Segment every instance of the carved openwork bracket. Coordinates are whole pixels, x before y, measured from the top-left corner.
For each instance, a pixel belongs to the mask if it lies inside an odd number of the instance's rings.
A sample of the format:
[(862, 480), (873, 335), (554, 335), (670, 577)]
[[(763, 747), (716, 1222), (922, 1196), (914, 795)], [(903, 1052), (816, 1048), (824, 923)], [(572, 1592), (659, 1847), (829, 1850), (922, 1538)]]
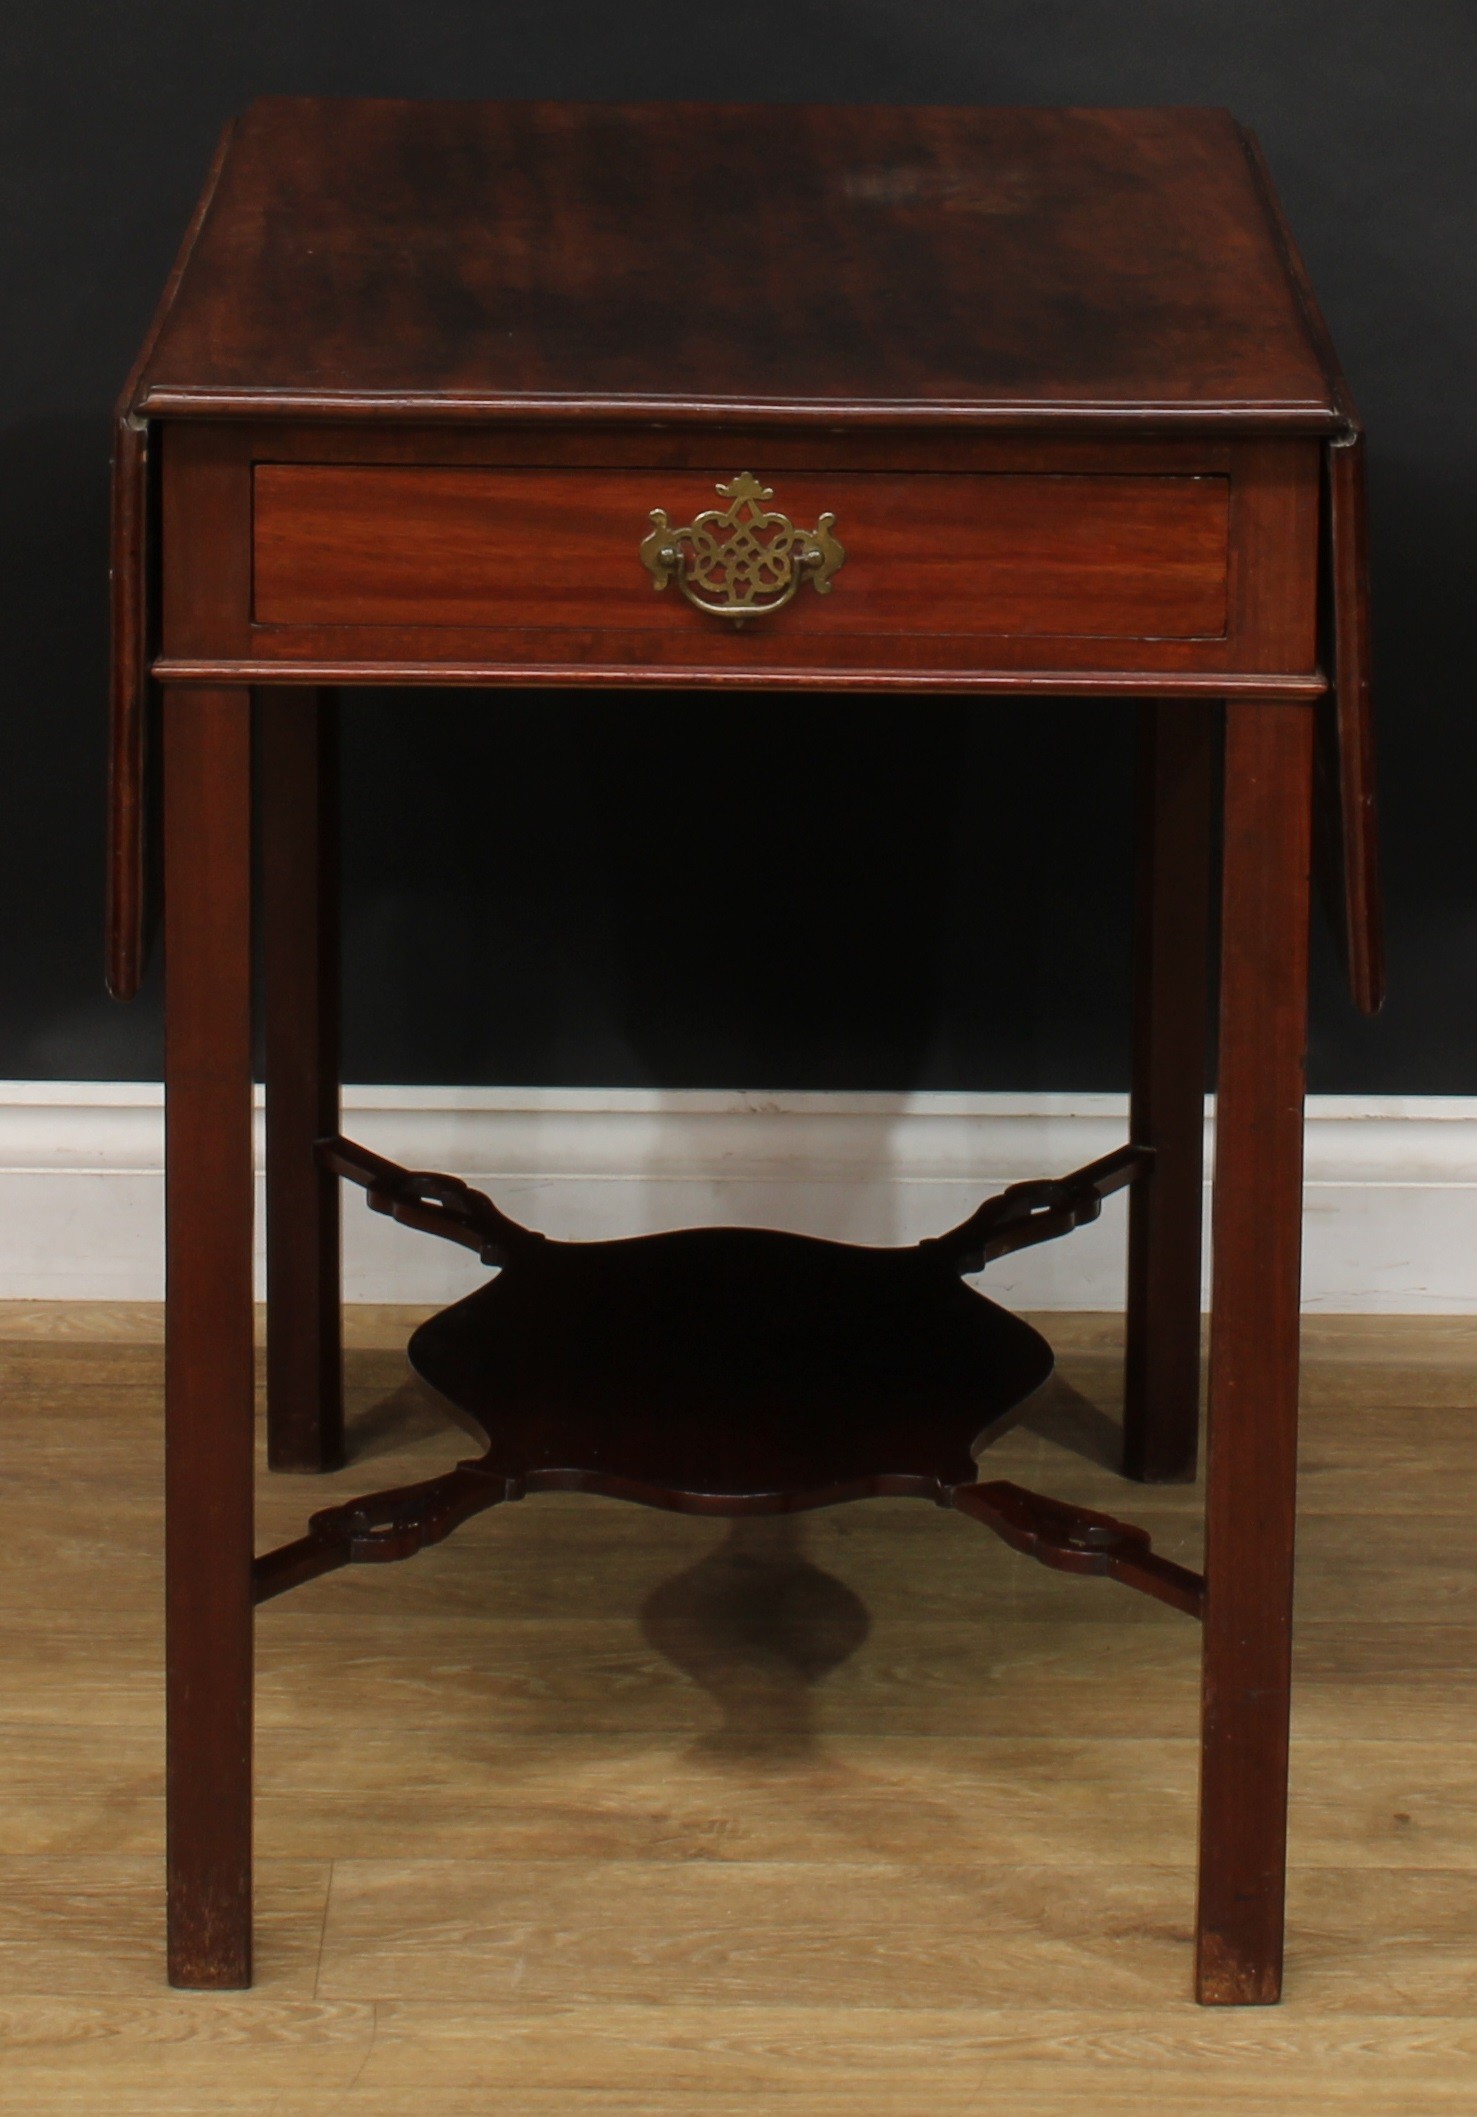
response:
[(367, 1190), (369, 1207), (401, 1223), (472, 1249), (486, 1265), (505, 1266), (517, 1253), (545, 1243), (546, 1237), (517, 1223), (499, 1210), (490, 1198), (455, 1177), (435, 1173), (410, 1171), (341, 1136), (317, 1141), (317, 1155), (323, 1167)]
[[(465, 1462), (437, 1478), (376, 1493), (313, 1514), (307, 1535), (256, 1560), (254, 1597), (259, 1603), (347, 1564), (397, 1562), (443, 1540), (473, 1515), (523, 1496), (523, 1484), (494, 1473), (478, 1462)], [(1020, 1552), (1056, 1570), (1112, 1578), (1197, 1618), (1203, 1615), (1204, 1585), (1202, 1576), (1154, 1552), (1149, 1532), (1104, 1514), (1037, 1494), (1005, 1480), (952, 1488), (943, 1498)]]
[(983, 1524), (1013, 1548), (1056, 1570), (1110, 1577), (1198, 1618), (1203, 1615), (1204, 1577), (1153, 1552), (1149, 1532), (1104, 1514), (1040, 1495), (1005, 1480), (955, 1488), (948, 1498), (956, 1509)]
[(961, 1274), (973, 1274), (1004, 1255), (1057, 1238), (1098, 1218), (1104, 1198), (1146, 1176), (1153, 1167), (1153, 1149), (1129, 1144), (1063, 1178), (1017, 1183), (983, 1204), (968, 1219), (944, 1235), (926, 1240), (920, 1247), (945, 1254)]
[[(1153, 1167), (1153, 1149), (1129, 1144), (1065, 1177), (1016, 1183), (986, 1202), (950, 1232), (922, 1241), (919, 1251), (943, 1256), (960, 1274), (974, 1274), (1004, 1255), (1059, 1237), (1098, 1218), (1104, 1198), (1145, 1177)], [(316, 1143), (321, 1165), (366, 1190), (371, 1208), (403, 1224), (473, 1249), (486, 1264), (504, 1266), (518, 1253), (543, 1244), (547, 1238), (507, 1217), (486, 1194), (449, 1175), (410, 1171), (338, 1135)]]
[(474, 1515), (521, 1494), (520, 1490), (475, 1462), (465, 1462), (437, 1478), (376, 1493), (313, 1514), (305, 1537), (260, 1557), (254, 1567), (255, 1600), (264, 1601), (306, 1581), (350, 1563), (382, 1563), (403, 1560), (441, 1541)]

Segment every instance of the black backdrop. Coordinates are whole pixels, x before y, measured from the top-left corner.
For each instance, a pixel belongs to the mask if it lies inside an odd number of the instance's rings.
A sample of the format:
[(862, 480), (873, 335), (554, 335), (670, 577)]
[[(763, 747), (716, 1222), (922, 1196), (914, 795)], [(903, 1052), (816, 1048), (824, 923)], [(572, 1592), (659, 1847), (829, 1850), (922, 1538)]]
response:
[[(1342, 997), (1327, 944), (1319, 948), (1312, 1086), (1343, 1091), (1477, 1093), (1472, 652), (1477, 390), (1473, 390), (1477, 9), (1465, 0), (764, 0), (720, 9), (638, 0), (12, 0), (4, 33), (3, 484), (4, 765), (0, 799), (7, 966), (0, 996), (0, 1073), (24, 1077), (155, 1077), (159, 1069), (158, 978), (129, 1010), (100, 991), (107, 411), (147, 321), (222, 120), (257, 93), (1226, 104), (1260, 133), (1372, 432), (1377, 665), (1393, 979), (1386, 1017), (1363, 1024)], [(346, 695), (348, 1077), (367, 1080), (866, 1088), (1111, 1088), (1125, 1083), (1130, 709), (1116, 707), (362, 692)]]

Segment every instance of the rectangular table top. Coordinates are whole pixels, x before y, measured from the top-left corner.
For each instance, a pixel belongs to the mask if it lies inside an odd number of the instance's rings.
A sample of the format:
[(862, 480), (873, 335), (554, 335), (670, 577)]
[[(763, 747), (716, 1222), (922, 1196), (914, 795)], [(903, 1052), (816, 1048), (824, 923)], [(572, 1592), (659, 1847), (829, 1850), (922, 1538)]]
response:
[(1362, 448), (1355, 411), (1254, 140), (1223, 110), (424, 102), (265, 98), (228, 127), (154, 324), (124, 391), (115, 432), (109, 983), (121, 996), (136, 991), (144, 961), (149, 670), (159, 594), (150, 497), (160, 462), (150, 429), (176, 418), (272, 421), (604, 426), (787, 427), (803, 432), (920, 427), (1099, 437), (1307, 434), (1323, 438), (1327, 500), (1327, 674), (1336, 696), (1323, 720), (1324, 862), (1342, 873), (1344, 947), (1359, 1004), (1374, 1008), (1383, 992), (1368, 695)]
[(133, 416), (231, 413), (555, 416), (947, 421), (980, 426), (1191, 424), (1326, 433), (1348, 424), (1350, 406), (1253, 143), (1225, 111), (356, 101), (274, 98), (257, 102), (228, 131), (180, 269), (125, 401)]

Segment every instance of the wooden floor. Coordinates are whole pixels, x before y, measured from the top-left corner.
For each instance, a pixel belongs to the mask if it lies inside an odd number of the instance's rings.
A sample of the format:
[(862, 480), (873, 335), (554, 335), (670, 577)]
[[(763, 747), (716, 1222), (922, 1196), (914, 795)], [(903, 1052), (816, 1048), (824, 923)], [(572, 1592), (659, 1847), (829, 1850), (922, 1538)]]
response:
[[(157, 1312), (3, 1306), (6, 1615), (0, 1637), (0, 2105), (19, 2116), (520, 2117), (522, 2112), (887, 2117), (1012, 2113), (1421, 2112), (1477, 2109), (1477, 1323), (1321, 1319), (1308, 1332), (1287, 1996), (1280, 2010), (1200, 2011), (1189, 2002), (1198, 1628), (1119, 1587), (1044, 1572), (963, 1519), (912, 1502), (873, 1503), (777, 1524), (712, 1525), (587, 1498), (543, 1498), (488, 1514), (411, 1564), (336, 1574), (265, 1608), (259, 1621), (258, 1986), (245, 1995), (173, 1995), (162, 1981), (159, 1360)], [(991, 1452), (995, 1471), (1145, 1521), (1170, 1553), (1195, 1562), (1196, 1496), (1125, 1488), (1110, 1472), (1116, 1323), (1054, 1317), (1062, 1370), (1026, 1428)], [(452, 1462), (466, 1445), (401, 1379), (404, 1315), (353, 1313), (353, 1469), (327, 1481), (262, 1476), (261, 1541), (287, 1538), (315, 1504)]]

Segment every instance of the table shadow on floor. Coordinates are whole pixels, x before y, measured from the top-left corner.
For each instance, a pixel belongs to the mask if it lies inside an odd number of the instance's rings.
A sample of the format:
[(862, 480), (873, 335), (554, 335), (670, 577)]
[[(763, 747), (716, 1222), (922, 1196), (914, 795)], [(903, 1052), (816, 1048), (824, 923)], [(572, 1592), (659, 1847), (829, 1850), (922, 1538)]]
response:
[(718, 1547), (655, 1587), (640, 1610), (643, 1633), (658, 1651), (710, 1694), (722, 1713), (721, 1724), (694, 1743), (694, 1753), (714, 1761), (790, 1763), (816, 1750), (812, 1695), (815, 1687), (862, 1646), (871, 1627), (868, 1609), (848, 1585), (814, 1564), (806, 1555), (806, 1522), (793, 1514), (735, 1519)]

